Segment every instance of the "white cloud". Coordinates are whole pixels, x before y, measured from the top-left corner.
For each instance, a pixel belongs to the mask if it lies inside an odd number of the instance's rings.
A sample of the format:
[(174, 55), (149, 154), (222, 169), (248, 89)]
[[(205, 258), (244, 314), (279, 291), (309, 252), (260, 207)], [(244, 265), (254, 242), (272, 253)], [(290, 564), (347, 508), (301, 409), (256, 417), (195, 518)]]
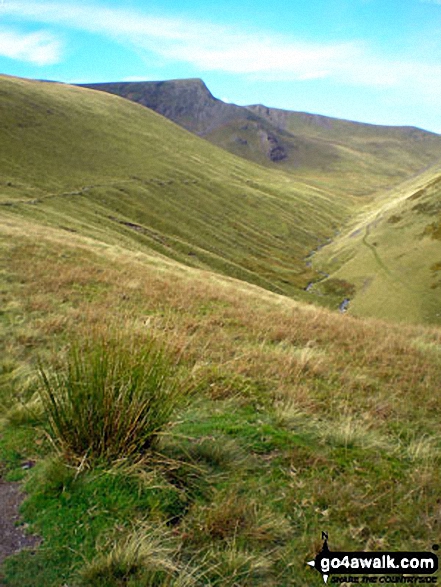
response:
[(395, 89), (407, 95), (418, 95), (428, 101), (439, 101), (438, 95), (441, 90), (441, 65), (416, 61), (402, 60), (395, 60), (366, 55), (361, 55), (352, 67), (347, 67), (347, 80), (358, 85)]
[[(307, 80), (331, 78), (340, 83), (402, 89), (408, 91), (412, 88), (421, 95), (433, 96), (434, 89), (441, 89), (441, 66), (417, 61), (412, 62), (389, 59), (372, 51), (365, 43), (359, 41), (335, 43), (306, 42), (286, 36), (261, 31), (254, 34), (209, 23), (182, 19), (157, 17), (128, 9), (113, 9), (79, 0), (74, 4), (41, 0), (10, 0), (1, 7), (1, 12), (19, 19), (85, 31), (113, 38), (127, 46), (132, 46), (137, 49), (152, 52), (159, 58), (189, 63), (203, 71), (218, 71), (252, 76), (261, 80)], [(42, 60), (46, 49), (49, 59), (51, 46), (54, 57), (57, 48), (51, 43), (40, 42)]]
[(9, 29), (4, 28), (0, 28), (0, 55), (5, 57), (28, 62), (41, 66), (46, 65), (53, 64), (59, 61), (61, 52), (61, 45), (59, 41), (49, 33), (43, 31), (28, 33), (24, 33)]
[(285, 79), (301, 79), (307, 76), (311, 79), (325, 75), (339, 69), (354, 50), (353, 44), (326, 45), (310, 44), (299, 42), (287, 42), (282, 39), (266, 38), (257, 38), (253, 36), (244, 34), (240, 38), (227, 32), (219, 31), (217, 35), (209, 40), (202, 38), (190, 43), (180, 43), (163, 47), (161, 52), (164, 57), (188, 61), (203, 70), (215, 70), (241, 74), (251, 74), (268, 78), (281, 76)]
[(339, 70), (356, 49), (354, 43), (323, 44), (302, 42), (273, 34), (260, 33), (252, 34), (205, 22), (168, 18), (160, 18), (125, 9), (112, 9), (90, 4), (67, 5), (63, 3), (40, 1), (25, 1), (7, 2), (2, 8), (3, 13), (20, 19), (77, 29), (112, 37), (137, 48), (151, 51), (163, 58), (188, 62), (205, 71), (214, 70), (240, 74), (251, 74), (271, 78), (275, 76), (287, 79), (310, 79), (327, 75)]

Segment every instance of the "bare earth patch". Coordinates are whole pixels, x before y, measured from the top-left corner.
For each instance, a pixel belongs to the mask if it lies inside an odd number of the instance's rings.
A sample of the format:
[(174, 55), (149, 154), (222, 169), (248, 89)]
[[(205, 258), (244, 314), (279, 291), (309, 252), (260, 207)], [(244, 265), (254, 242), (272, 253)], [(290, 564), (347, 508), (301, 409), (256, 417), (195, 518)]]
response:
[[(5, 559), (7, 557), (25, 548), (35, 548), (41, 541), (38, 537), (25, 534), (24, 527), (17, 525), (20, 519), (19, 508), (24, 496), (20, 490), (18, 483), (6, 482), (0, 478), (0, 569)], [(0, 582), (2, 577), (0, 570)]]

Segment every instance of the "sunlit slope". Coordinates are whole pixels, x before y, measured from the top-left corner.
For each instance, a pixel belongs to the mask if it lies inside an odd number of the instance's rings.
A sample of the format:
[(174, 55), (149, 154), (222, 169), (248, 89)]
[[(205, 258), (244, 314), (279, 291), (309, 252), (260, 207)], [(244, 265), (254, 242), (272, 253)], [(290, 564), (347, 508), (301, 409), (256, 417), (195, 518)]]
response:
[[(4, 79), (0, 85), (2, 108), (0, 238), (0, 459), (10, 479), (24, 477), (31, 497), (23, 509), (27, 524), (43, 539), (40, 547), (11, 560), (4, 581), (22, 587), (49, 587), (79, 583), (84, 568), (109, 560), (106, 584), (137, 580), (126, 558), (128, 538), (153, 539), (151, 550), (142, 549), (139, 566), (161, 559), (186, 583), (232, 585), (243, 575), (250, 586), (323, 586), (322, 576), (306, 564), (321, 546), (320, 528), (326, 527), (338, 551), (425, 551), (439, 531), (441, 333), (439, 328), (400, 325), (330, 312), (229, 277), (236, 271), (273, 289), (293, 288), (300, 276), (302, 250), (313, 246), (348, 214), (350, 205), (284, 176), (270, 174), (204, 143), (138, 106), (78, 89)], [(36, 393), (38, 361), (52, 360), (55, 366), (73, 340), (88, 340), (93, 333), (107, 337), (117, 332), (120, 341), (155, 339), (166, 344), (173, 358), (180, 361), (179, 384), (190, 382), (195, 390), (162, 437), (158, 456), (126, 467), (123, 458), (113, 467), (95, 469), (84, 464), (59, 469)], [(439, 175), (433, 172), (384, 195), (351, 225), (351, 231), (315, 256), (339, 257), (332, 269), (343, 270), (360, 251), (368, 229), (383, 256), (386, 230), (411, 235), (413, 245), (440, 243)], [(123, 554), (114, 565), (112, 556), (121, 545)]]
[(412, 127), (396, 127), (365, 124), (312, 114), (271, 108), (262, 105), (242, 106), (226, 103), (214, 97), (201, 79), (181, 79), (155, 82), (130, 82), (94, 84), (88, 86), (106, 92), (113, 93), (146, 106), (167, 117), (185, 128), (232, 153), (272, 169), (285, 171), (325, 189), (331, 187), (340, 193), (361, 196), (367, 196), (394, 185), (441, 161), (441, 136)]
[[(261, 122), (249, 121), (245, 124), (238, 121), (233, 121), (207, 134), (206, 139), (236, 154), (264, 165), (295, 174), (297, 178), (304, 177), (318, 185), (329, 185), (340, 192), (357, 196), (369, 196), (383, 189), (391, 187), (441, 161), (441, 137), (415, 128), (389, 127), (362, 124), (319, 116), (285, 111), (276, 111), (262, 107), (251, 110), (261, 115)], [(286, 156), (274, 162), (268, 157), (268, 152), (275, 151), (276, 157), (282, 147)], [(278, 136), (277, 143), (273, 141)]]
[[(248, 284), (174, 263), (143, 252), (133, 252), (76, 234), (17, 218), (0, 218), (0, 263), (3, 273), (0, 320), (0, 419), (9, 418), (15, 428), (1, 429), (0, 452), (27, 480), (34, 470), (21, 470), (22, 462), (37, 461), (36, 470), (41, 470), (41, 457), (53, 450), (42, 429), (26, 425), (35, 409), (34, 386), (37, 357), (60, 357), (72, 339), (88, 339), (93, 332), (107, 334), (116, 327), (121, 341), (155, 336), (181, 358), (182, 376), (198, 383), (197, 391), (164, 436), (157, 475), (147, 460), (136, 473), (143, 483), (133, 487), (142, 496), (147, 492), (150, 501), (120, 492), (117, 467), (96, 472), (108, 486), (106, 493), (92, 491), (88, 468), (71, 467), (79, 482), (69, 484), (46, 468), (50, 484), (44, 494), (32, 477), (28, 488), (42, 493), (42, 499), (26, 510), (44, 542), (36, 552), (22, 553), (16, 564), (14, 585), (22, 587), (56, 587), (67, 582), (73, 586), (86, 562), (107, 553), (111, 538), (120, 543), (122, 527), (142, 529), (144, 537), (173, 515), (173, 542), (161, 542), (198, 577), (211, 550), (210, 567), (232, 570), (214, 585), (237, 585), (237, 566), (230, 565), (223, 552), (247, 559), (256, 576), (246, 585), (261, 586), (323, 587), (323, 577), (304, 563), (307, 555), (312, 558), (320, 546), (320, 529), (325, 524), (339, 551), (425, 551), (439, 533), (440, 442), (441, 404), (439, 397), (441, 338), (439, 329), (392, 325), (380, 321), (356, 319), (306, 305)], [(162, 462), (170, 463), (169, 484), (164, 487)], [(117, 585), (120, 566), (110, 575)], [(208, 579), (196, 582), (198, 586), (211, 584)], [(121, 472), (130, 479), (132, 467)]]
[(193, 266), (212, 269), (290, 295), (299, 291), (313, 276), (313, 270), (305, 266), (304, 257), (344, 222), (351, 206), (350, 199), (344, 199), (283, 174), (271, 172), (218, 149), (147, 109), (118, 97), (77, 87), (2, 77), (0, 81), (0, 172), (0, 214), (16, 215), (62, 228), (69, 234), (76, 232), (110, 243), (119, 243), (131, 248), (154, 250), (158, 253)]
[[(365, 212), (349, 230), (317, 254), (315, 264), (331, 273), (331, 282), (336, 279), (344, 280), (355, 286), (355, 293), (348, 310), (355, 315), (380, 317), (406, 322), (441, 324), (441, 174), (439, 170), (424, 175), (392, 193), (385, 195), (383, 204)], [(326, 287), (326, 281), (315, 286), (317, 292)]]

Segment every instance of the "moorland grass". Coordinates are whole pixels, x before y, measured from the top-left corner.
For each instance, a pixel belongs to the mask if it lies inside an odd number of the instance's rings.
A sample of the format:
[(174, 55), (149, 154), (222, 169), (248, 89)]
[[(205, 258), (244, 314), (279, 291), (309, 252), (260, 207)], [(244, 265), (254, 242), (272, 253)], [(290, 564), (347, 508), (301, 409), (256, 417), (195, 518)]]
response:
[(143, 457), (152, 449), (160, 433), (169, 422), (174, 409), (184, 396), (185, 390), (179, 383), (171, 361), (153, 340), (134, 340), (107, 338), (96, 339), (92, 337), (82, 343), (72, 342), (63, 362), (51, 370), (46, 366), (40, 365), (41, 386), (40, 396), (49, 424), (50, 435), (54, 443), (66, 456), (93, 461), (111, 461)]
[[(438, 136), (409, 129), (380, 128), (337, 121), (322, 128), (311, 119), (293, 115), (293, 127), (326, 149), (340, 151), (334, 166), (321, 168), (312, 151), (310, 164), (295, 166), (295, 175), (284, 173), (283, 168), (269, 170), (214, 147), (141, 106), (112, 95), (64, 85), (33, 82), (3, 76), (0, 81), (3, 91), (0, 108), (3, 123), (0, 144), (0, 210), (6, 219), (26, 218), (32, 223), (64, 229), (66, 239), (76, 233), (135, 251), (154, 251), (157, 256), (237, 278), (281, 294), (337, 309), (344, 298), (350, 297), (349, 313), (413, 322), (440, 323), (438, 298), (439, 272), (429, 269), (437, 264), (437, 220), (431, 217), (436, 210), (438, 166), (431, 167), (418, 179), (408, 177), (439, 160), (440, 141)], [(422, 200), (413, 200), (412, 185), (416, 193), (429, 186), (433, 193), (423, 194)], [(306, 292), (307, 285), (324, 279), (318, 269), (323, 269), (331, 277)], [(312, 258), (311, 253), (333, 238), (336, 242)], [(358, 217), (358, 224), (348, 233), (345, 228)], [(400, 204), (408, 195), (409, 201), (404, 214)], [(87, 286), (88, 294), (97, 286), (92, 280)]]
[(331, 186), (318, 187), (245, 161), (209, 144), (142, 106), (111, 95), (65, 85), (34, 82), (4, 76), (0, 78), (2, 90), (0, 105), (0, 170), (4, 178), (0, 183), (0, 214), (7, 216), (24, 216), (43, 225), (63, 227), (67, 237), (77, 233), (133, 250), (150, 251), (191, 266), (206, 268), (257, 284), (280, 293), (303, 295), (303, 289), (315, 273), (303, 263), (307, 254), (335, 232), (354, 205), (353, 197), (332, 192)]
[[(87, 587), (117, 587), (128, 584), (134, 587), (161, 585), (175, 585), (181, 574), (180, 582), (184, 585), (182, 569), (174, 559), (176, 548), (171, 531), (164, 525), (154, 527), (143, 526), (129, 534), (110, 547), (104, 548), (102, 553), (98, 553), (96, 557), (85, 565), (81, 572), (80, 579), (80, 585)], [(188, 586), (196, 584), (188, 577), (186, 583)]]
[[(367, 195), (394, 185), (406, 177), (439, 161), (441, 143), (439, 135), (414, 128), (370, 125), (321, 116), (282, 110), (259, 105), (244, 107), (228, 104), (213, 98), (202, 80), (181, 79), (162, 82), (135, 82), (90, 84), (85, 87), (112, 93), (147, 106), (162, 113), (185, 128), (230, 152), (270, 168), (275, 174), (281, 170), (291, 174), (296, 182), (301, 178), (306, 182), (326, 179), (328, 184), (340, 192), (348, 194)], [(284, 157), (273, 162), (269, 156), (273, 141), (282, 147)]]
[[(86, 571), (127, 586), (148, 576), (177, 587), (191, 578), (198, 587), (236, 585), (287, 587), (324, 585), (321, 576), (305, 564), (321, 548), (321, 530), (327, 530), (334, 550), (428, 550), (435, 543), (441, 522), (439, 502), (441, 339), (440, 328), (399, 325), (338, 315), (213, 272), (179, 263), (174, 257), (161, 229), (148, 238), (138, 228), (148, 226), (129, 205), (133, 193), (154, 193), (158, 225), (164, 226), (164, 204), (184, 193), (180, 207), (166, 209), (170, 224), (193, 197), (184, 225), (199, 205), (201, 217), (187, 229), (212, 246), (207, 221), (214, 199), (202, 195), (216, 192), (218, 210), (225, 210), (227, 192), (236, 221), (246, 207), (256, 223), (247, 247), (238, 247), (234, 239), (245, 225), (224, 229), (229, 220), (215, 214), (222, 246), (230, 246), (237, 256), (258, 265), (251, 242), (261, 243), (262, 222), (279, 208), (271, 206), (290, 182), (268, 185), (259, 171), (251, 185), (244, 180), (251, 167), (236, 161), (234, 171), (224, 163), (233, 159), (212, 149), (208, 161), (190, 137), (184, 148), (169, 124), (166, 131), (157, 118), (152, 118), (170, 139), (176, 137), (176, 167), (187, 156), (190, 181), (180, 176), (187, 191), (172, 194), (170, 170), (152, 146), (150, 163), (158, 182), (139, 177), (135, 192), (123, 195), (103, 186), (93, 194), (59, 196), (82, 176), (97, 172), (72, 155), (72, 168), (41, 157), (50, 139), (22, 163), (31, 184), (38, 174), (40, 197), (53, 188), (57, 196), (36, 204), (5, 206), (0, 221), (0, 251), (2, 270), (0, 325), (0, 456), (2, 476), (25, 481), (29, 495), (21, 510), (30, 528), (44, 538), (36, 553), (24, 552), (6, 561), (3, 582), (15, 587), (55, 587), (78, 584)], [(168, 433), (139, 438), (150, 459), (114, 458), (113, 448), (102, 449), (111, 408), (98, 415), (96, 443), (98, 457), (91, 467), (79, 466), (89, 450), (90, 430), (76, 457), (62, 439), (49, 441), (41, 426), (51, 428), (51, 415), (34, 392), (38, 355), (52, 387), (44, 400), (59, 413), (59, 399), (65, 397), (68, 368), (62, 356), (75, 339), (87, 341), (76, 348), (84, 350), (93, 331), (106, 342), (112, 325), (124, 341), (157, 340), (179, 359), (182, 378), (197, 380), (197, 395), (177, 409)], [(314, 200), (308, 214), (289, 191), (284, 205), (297, 203), (307, 221), (293, 228), (294, 214), (285, 225), (287, 241), (301, 235), (304, 248), (314, 241), (318, 217), (322, 228), (331, 226), (331, 217), (312, 214), (324, 209)], [(110, 374), (128, 375), (136, 365), (136, 352), (109, 371), (109, 392), (125, 407), (122, 390), (139, 389)], [(106, 370), (87, 364), (86, 358), (100, 356), (95, 345), (95, 355), (79, 355), (78, 371), (84, 375), (73, 385), (87, 405), (87, 384)], [(74, 105), (80, 132), (82, 111), (75, 94), (50, 85), (51, 104), (67, 114)], [(121, 110), (92, 97), (86, 104), (93, 112), (92, 134)], [(274, 215), (267, 242), (284, 248), (279, 215)], [(86, 148), (82, 154), (114, 180), (100, 155), (94, 160)], [(150, 568), (142, 553), (149, 550), (163, 568)], [(274, 268), (274, 249), (265, 245), (261, 250)], [(141, 167), (143, 158), (130, 142), (126, 157), (136, 156)], [(116, 211), (134, 228), (107, 218)], [(129, 134), (140, 118), (125, 117)], [(14, 115), (33, 119), (28, 111), (11, 108)], [(119, 427), (129, 410), (114, 416)], [(67, 440), (76, 435), (67, 419)], [(20, 149), (16, 142), (8, 146), (11, 156)], [(49, 129), (58, 137), (60, 119)], [(164, 528), (164, 541), (151, 528)], [(193, 187), (204, 176), (204, 190)], [(193, 259), (183, 247), (179, 255)], [(123, 151), (115, 148), (113, 163)], [(54, 443), (63, 457), (54, 457)], [(14, 188), (3, 185), (6, 197)], [(128, 453), (138, 454), (130, 442)], [(293, 250), (285, 252), (290, 263)]]

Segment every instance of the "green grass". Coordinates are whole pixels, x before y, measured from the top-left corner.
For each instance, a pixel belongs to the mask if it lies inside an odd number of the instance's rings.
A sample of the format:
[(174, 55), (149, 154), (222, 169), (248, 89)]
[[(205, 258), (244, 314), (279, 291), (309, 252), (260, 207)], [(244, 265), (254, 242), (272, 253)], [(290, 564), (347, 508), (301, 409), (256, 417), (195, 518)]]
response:
[[(430, 201), (405, 204), (405, 198), (434, 180), (436, 168), (397, 187), (399, 182), (431, 164), (439, 141), (437, 136), (413, 129), (383, 128), (279, 112), (276, 117), (302, 136), (320, 143), (322, 149), (343, 150), (333, 165), (300, 164), (294, 177), (280, 169), (270, 170), (233, 156), (201, 140), (144, 107), (109, 94), (73, 87), (3, 77), (0, 113), (5, 122), (1, 132), (0, 163), (4, 178), (0, 186), (0, 210), (5, 220), (18, 218), (64, 230), (66, 238), (75, 233), (134, 251), (150, 251), (162, 258), (236, 278), (296, 299), (337, 308), (344, 298), (351, 297), (350, 313), (423, 323), (439, 323), (437, 297), (437, 272), (428, 269), (437, 263), (438, 219), (433, 217)], [(308, 262), (310, 253), (333, 238), (334, 242)], [(437, 188), (434, 184), (422, 199), (434, 200)], [(332, 281), (318, 282), (324, 277), (316, 268), (332, 273)], [(311, 281), (318, 283), (309, 293), (303, 291)], [(356, 194), (370, 194), (368, 200)], [(401, 208), (408, 210), (402, 219)], [(416, 243), (409, 251), (408, 242)]]
[[(274, 172), (282, 171), (290, 174), (296, 181), (300, 179), (340, 194), (365, 196), (393, 186), (439, 161), (441, 145), (440, 137), (433, 133), (410, 127), (391, 127), (370, 125), (303, 113), (281, 110), (260, 105), (245, 107), (224, 103), (212, 96), (202, 80), (196, 79), (182, 79), (162, 82), (132, 82), (91, 84), (87, 87), (118, 95), (146, 106), (166, 116), (183, 127), (234, 154), (269, 168)], [(280, 160), (272, 161), (269, 153), (276, 144), (282, 149), (284, 157)]]
[(145, 108), (114, 96), (79, 88), (3, 77), (0, 81), (3, 92), (0, 104), (0, 115), (4, 121), (0, 144), (0, 168), (3, 178), (0, 184), (0, 210), (3, 217), (17, 217), (64, 229), (67, 237), (75, 232), (111, 244), (117, 244), (135, 250), (149, 250), (185, 264), (216, 271), (282, 293), (303, 296), (303, 289), (315, 273), (303, 263), (307, 254), (334, 231), (345, 219), (352, 205), (351, 198), (336, 195), (329, 189), (294, 181), (283, 173), (277, 174), (235, 157), (201, 140)]
[[(436, 500), (440, 469), (418, 457), (414, 459), (405, 456), (399, 447), (372, 445), (322, 436), (319, 423), (304, 414), (293, 429), (266, 415), (260, 416), (269, 422), (259, 433), (249, 434), (256, 417), (251, 410), (238, 408), (231, 400), (225, 404), (217, 404), (215, 420), (209, 414), (212, 408), (205, 402), (181, 414), (182, 423), (162, 448), (162, 464), (143, 470), (98, 470), (80, 473), (48, 458), (29, 473), (28, 490), (31, 494), (22, 510), (34, 529), (44, 536), (45, 541), (35, 554), (22, 553), (8, 561), (5, 571), (11, 585), (35, 587), (57, 585), (60, 581), (82, 585), (162, 585), (226, 585), (320, 585), (321, 578), (304, 564), (315, 552), (322, 527), (329, 531), (334, 549), (367, 550), (427, 550), (436, 536)], [(198, 457), (198, 447), (208, 438), (212, 452), (223, 447), (225, 439), (216, 432), (221, 428), (246, 451), (234, 463)], [(263, 444), (257, 434), (270, 436), (272, 427), (280, 433)], [(231, 409), (235, 414), (235, 427), (231, 426)], [(195, 482), (204, 490), (194, 493)], [(174, 458), (164, 459), (171, 452)], [(339, 424), (334, 423), (334, 435)]]
[(24, 553), (9, 561), (9, 575), (15, 577), (14, 582), (22, 586), (55, 585), (62, 581), (78, 580), (79, 576), (87, 567), (86, 560), (92, 560), (97, 550), (104, 549), (130, 533), (132, 526), (138, 520), (149, 516), (155, 526), (184, 509), (178, 490), (161, 478), (150, 480), (150, 486), (124, 471), (108, 471), (96, 469), (91, 472), (81, 474), (59, 461), (48, 458), (38, 464), (32, 472), (29, 482), (29, 490), (32, 494), (23, 510), (26, 516), (34, 521), (34, 528), (45, 536), (45, 546), (34, 555)]
[(441, 310), (439, 302), (440, 277), (437, 263), (441, 259), (436, 228), (441, 217), (441, 208), (439, 203), (441, 186), (439, 173), (434, 170), (383, 196), (375, 206), (371, 206), (345, 231), (330, 245), (318, 253), (314, 261), (320, 267), (331, 274), (331, 279), (319, 285), (323, 288), (337, 278), (350, 283), (352, 287), (350, 310), (354, 315), (373, 316), (405, 322), (432, 324), (441, 324)]
[[(3, 373), (2, 403), (5, 407), (0, 442), (0, 456), (9, 479), (24, 479), (29, 496), (22, 509), (26, 520), (45, 540), (35, 554), (24, 552), (8, 561), (3, 570), (9, 585), (24, 587), (49, 587), (61, 584), (204, 585), (321, 585), (323, 579), (306, 565), (320, 546), (321, 530), (328, 530), (335, 550), (427, 550), (436, 540), (439, 517), (439, 461), (441, 453), (437, 388), (440, 376), (439, 331), (358, 320), (303, 305), (255, 287), (142, 254), (104, 245), (76, 234), (65, 240), (63, 231), (22, 224), (29, 228), (15, 232), (12, 224), (5, 228), (15, 237), (2, 239), (2, 251), (9, 251), (5, 268), (8, 278), (3, 287), (3, 353), (9, 357)], [(48, 422), (34, 395), (38, 355), (48, 362), (57, 348), (61, 359), (73, 339), (88, 337), (91, 331), (109, 333), (109, 315), (123, 338), (167, 340), (172, 355), (181, 357), (182, 376), (193, 377), (198, 391), (189, 404), (181, 407), (145, 464), (84, 468), (60, 461), (43, 431)], [(20, 466), (30, 458), (38, 463), (29, 472)]]

